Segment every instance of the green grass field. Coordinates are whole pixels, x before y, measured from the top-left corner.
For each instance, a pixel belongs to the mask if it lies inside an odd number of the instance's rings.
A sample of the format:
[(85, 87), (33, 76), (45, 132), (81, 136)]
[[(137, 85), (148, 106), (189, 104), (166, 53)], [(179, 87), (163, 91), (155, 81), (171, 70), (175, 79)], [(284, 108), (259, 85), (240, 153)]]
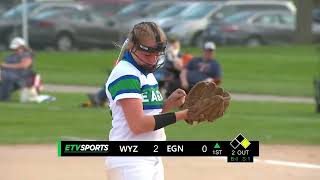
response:
[[(273, 47), (243, 48), (235, 47), (219, 48), (217, 52), (217, 58), (222, 65), (224, 82), (223, 86), (232, 92), (248, 93), (267, 94), (297, 96), (313, 96), (314, 92), (312, 81), (315, 75), (320, 72), (320, 51), (316, 51), (316, 46), (285, 46)], [(37, 52), (35, 67), (41, 73), (45, 83), (68, 84), (72, 84), (100, 86), (104, 83), (108, 73), (112, 68), (114, 59), (117, 59), (118, 51), (111, 50), (107, 51), (87, 52), (70, 52), (66, 53), (56, 52)], [(192, 48), (187, 48), (183, 51), (191, 53), (197, 56), (201, 54), (201, 50)], [(7, 53), (1, 53), (0, 57), (4, 58)]]
[[(168, 140), (230, 140), (235, 137), (238, 133), (243, 133), (248, 139), (261, 141), (262, 143), (291, 144), (320, 144), (320, 114), (314, 113), (314, 105), (310, 104), (302, 104), (243, 102), (232, 101), (229, 111), (222, 119), (212, 124), (205, 123), (192, 126), (188, 125), (184, 122), (180, 122), (166, 128), (167, 136)], [(111, 126), (111, 120), (108, 109), (84, 109), (79, 107), (80, 102), (82, 102), (86, 99), (85, 95), (79, 94), (54, 94), (57, 98), (56, 102), (41, 104), (21, 104), (16, 102), (6, 103), (0, 103), (0, 144), (33, 143), (55, 143), (57, 139), (66, 136), (94, 139), (107, 139), (107, 134)]]
[[(314, 112), (315, 105), (311, 104), (283, 103), (266, 103), (233, 101), (227, 114), (214, 124), (201, 124), (194, 126), (190, 126), (183, 122), (167, 128), (167, 136), (169, 140), (232, 140), (238, 133), (242, 133), (249, 139), (258, 140), (263, 143), (300, 144), (320, 144), (320, 115)], [(315, 46), (285, 46), (279, 47), (243, 48), (236, 47), (228, 48), (218, 48), (217, 59), (221, 62), (224, 73), (224, 87), (232, 92), (255, 93), (296, 96), (312, 96), (314, 92), (312, 81), (316, 74), (320, 72), (320, 65), (319, 61), (320, 55)], [(57, 98), (56, 102), (40, 104), (21, 104), (17, 102), (17, 96), (11, 103), (0, 103), (0, 144), (33, 143), (54, 143), (57, 139), (65, 136), (95, 139), (107, 139), (107, 134), (111, 127), (111, 118), (107, 109), (83, 109), (78, 106), (88, 98), (84, 94), (54, 94)], [(97, 52), (70, 52), (66, 53), (54, 52), (37, 52), (35, 67), (40, 72), (45, 83), (68, 84), (101, 86), (112, 68), (114, 60), (117, 56), (117, 51), (101, 51)], [(183, 50), (196, 55), (202, 55), (200, 50), (187, 48)], [(7, 53), (1, 53), (0, 57), (4, 58)]]

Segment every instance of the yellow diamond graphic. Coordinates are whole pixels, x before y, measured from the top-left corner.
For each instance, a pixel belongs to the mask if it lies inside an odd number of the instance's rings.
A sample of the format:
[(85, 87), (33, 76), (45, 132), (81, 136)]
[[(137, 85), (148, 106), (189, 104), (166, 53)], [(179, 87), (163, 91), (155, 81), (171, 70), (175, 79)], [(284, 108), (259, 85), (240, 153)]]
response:
[(250, 141), (245, 138), (241, 143), (241, 144), (245, 149), (252, 143), (248, 142)]

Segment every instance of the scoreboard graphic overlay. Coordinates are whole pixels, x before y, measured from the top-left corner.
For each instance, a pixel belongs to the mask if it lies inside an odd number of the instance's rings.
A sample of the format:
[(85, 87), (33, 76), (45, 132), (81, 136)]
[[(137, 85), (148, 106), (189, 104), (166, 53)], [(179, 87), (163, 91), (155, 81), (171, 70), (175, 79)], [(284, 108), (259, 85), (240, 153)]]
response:
[(210, 156), (214, 157), (217, 156), (226, 156), (228, 162), (254, 162), (254, 157), (259, 155), (259, 141), (250, 141), (241, 134), (240, 134), (231, 141), (57, 141), (58, 149), (58, 156), (64, 157), (71, 156)]

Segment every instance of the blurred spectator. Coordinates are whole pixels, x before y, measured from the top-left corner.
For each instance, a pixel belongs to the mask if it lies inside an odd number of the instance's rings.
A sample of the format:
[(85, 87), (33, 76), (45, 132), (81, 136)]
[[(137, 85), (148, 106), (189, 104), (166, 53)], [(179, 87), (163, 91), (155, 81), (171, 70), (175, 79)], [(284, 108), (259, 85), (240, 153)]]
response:
[[(81, 107), (106, 107), (108, 103), (108, 100), (105, 89), (105, 85), (103, 85), (97, 92), (93, 93), (91, 93), (87, 94), (88, 98), (88, 100), (81, 104)], [(114, 63), (114, 66), (120, 61), (116, 60)]]
[(0, 65), (1, 71), (0, 77), (1, 81), (0, 88), (0, 101), (6, 101), (10, 100), (10, 96), (14, 91), (27, 86), (33, 81), (32, 79), (34, 75), (32, 68), (33, 60), (33, 55), (31, 51), (27, 46), (25, 40), (19, 37), (17, 37), (12, 40), (10, 44), (10, 49), (14, 50), (14, 53), (5, 58), (4, 62)]
[(203, 53), (203, 57), (195, 58), (191, 60), (188, 64), (185, 69), (183, 69), (180, 75), (180, 77), (182, 88), (188, 91), (194, 85), (198, 82), (203, 81), (207, 81), (216, 83), (218, 86), (221, 82), (221, 69), (220, 65), (216, 59), (215, 58), (216, 45), (212, 42), (206, 42), (204, 45)]
[(90, 93), (86, 96), (88, 96), (88, 100), (80, 105), (83, 107), (106, 107), (106, 106), (108, 102), (108, 101), (105, 91), (105, 86), (103, 86), (103, 87), (99, 89), (96, 93)]
[(179, 76), (181, 71), (183, 67), (183, 62), (182, 57), (183, 55), (180, 50), (181, 48), (180, 41), (177, 39), (173, 38), (169, 40), (169, 43), (168, 48), (166, 54), (166, 60), (164, 66), (160, 69), (154, 73), (154, 74), (156, 78), (159, 83), (159, 87), (165, 95), (167, 97), (175, 90), (180, 87), (180, 83)]

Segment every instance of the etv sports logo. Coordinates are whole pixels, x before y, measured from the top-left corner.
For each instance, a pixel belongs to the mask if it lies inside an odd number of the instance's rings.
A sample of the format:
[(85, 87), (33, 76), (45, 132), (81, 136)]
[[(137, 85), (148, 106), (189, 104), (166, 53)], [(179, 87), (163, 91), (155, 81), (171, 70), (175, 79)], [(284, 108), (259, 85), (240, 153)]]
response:
[(244, 148), (247, 149), (250, 145), (251, 144), (249, 140), (247, 139), (240, 133), (237, 137), (230, 142), (230, 145), (235, 149), (237, 149), (240, 145)]

